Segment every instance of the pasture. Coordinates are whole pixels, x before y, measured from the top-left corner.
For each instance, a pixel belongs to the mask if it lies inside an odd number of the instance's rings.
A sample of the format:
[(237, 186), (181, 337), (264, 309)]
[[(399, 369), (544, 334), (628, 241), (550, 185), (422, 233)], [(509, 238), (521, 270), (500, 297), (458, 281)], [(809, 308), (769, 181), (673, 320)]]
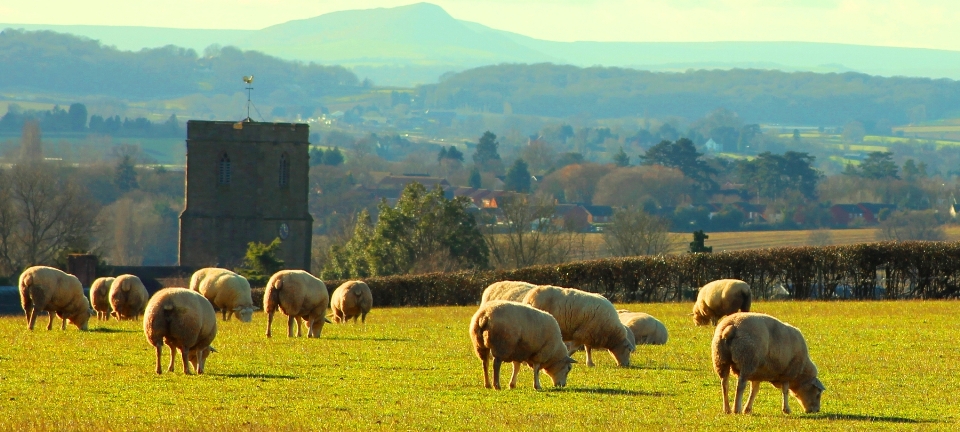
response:
[[(599, 353), (595, 369), (576, 364), (564, 389), (554, 389), (544, 374), (545, 391), (533, 391), (531, 370), (521, 371), (518, 389), (498, 391), (483, 389), (480, 362), (472, 353), (467, 326), (476, 307), (450, 307), (373, 309), (365, 325), (325, 325), (321, 339), (285, 338), (285, 318), (274, 323), (274, 339), (264, 338), (266, 317), (259, 312), (252, 323), (221, 322), (214, 345), (219, 351), (208, 359), (206, 376), (184, 376), (181, 371), (155, 375), (153, 349), (145, 342), (140, 322), (91, 322), (91, 331), (27, 330), (22, 316), (0, 317), (0, 430), (473, 430), (723, 430), (956, 430), (960, 425), (960, 352), (958, 348), (960, 302), (758, 302), (753, 310), (770, 313), (802, 329), (826, 390), (819, 415), (798, 414), (800, 404), (791, 398), (794, 415), (781, 415), (778, 390), (765, 383), (751, 416), (722, 415), (718, 381), (709, 359), (712, 328), (692, 326), (689, 304), (617, 305), (653, 314), (665, 323), (671, 335), (666, 346), (639, 346), (630, 368), (616, 368), (608, 354)], [(165, 346), (164, 369), (169, 357)], [(582, 352), (573, 357), (582, 362)]]

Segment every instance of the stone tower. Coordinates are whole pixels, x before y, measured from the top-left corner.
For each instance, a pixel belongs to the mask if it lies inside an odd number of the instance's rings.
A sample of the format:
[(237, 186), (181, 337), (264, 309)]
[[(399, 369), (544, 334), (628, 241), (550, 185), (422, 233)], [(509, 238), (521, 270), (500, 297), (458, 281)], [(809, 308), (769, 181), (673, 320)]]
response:
[(307, 124), (209, 121), (190, 120), (187, 124), (187, 152), (185, 206), (180, 218), (179, 265), (198, 268), (212, 266), (231, 268), (241, 265), (249, 242), (268, 243), (278, 237), (282, 240), (281, 255), (286, 268), (309, 270), (313, 220), (308, 210), (309, 129)]

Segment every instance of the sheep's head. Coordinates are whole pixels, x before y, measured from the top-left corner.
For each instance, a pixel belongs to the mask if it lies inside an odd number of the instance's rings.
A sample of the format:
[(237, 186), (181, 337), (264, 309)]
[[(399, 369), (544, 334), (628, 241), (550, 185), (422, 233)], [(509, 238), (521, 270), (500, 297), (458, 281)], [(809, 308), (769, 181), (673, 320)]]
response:
[(96, 311), (91, 308), (87, 307), (80, 312), (73, 316), (69, 318), (72, 324), (76, 325), (79, 329), (83, 331), (87, 331), (88, 329), (89, 318), (94, 315), (96, 315)]
[(790, 388), (792, 394), (800, 403), (803, 407), (806, 413), (816, 413), (820, 411), (821, 396), (825, 388), (819, 379), (815, 377), (794, 388)]
[(555, 387), (565, 387), (567, 377), (572, 368), (572, 364), (577, 363), (573, 358), (567, 357), (562, 360), (551, 364), (544, 367), (544, 370), (551, 379)]
[(694, 312), (690, 314), (693, 318), (694, 321), (697, 326), (703, 326), (711, 324), (711, 318), (697, 307), (695, 307)]
[(242, 323), (243, 322), (252, 322), (252, 315), (255, 309), (251, 304), (250, 306), (238, 306), (234, 308), (234, 311)]
[(628, 328), (624, 327), (625, 330), (623, 339), (616, 345), (608, 350), (612, 356), (613, 356), (618, 366), (622, 367), (626, 367), (630, 366), (630, 355), (634, 352), (636, 347), (634, 334)]

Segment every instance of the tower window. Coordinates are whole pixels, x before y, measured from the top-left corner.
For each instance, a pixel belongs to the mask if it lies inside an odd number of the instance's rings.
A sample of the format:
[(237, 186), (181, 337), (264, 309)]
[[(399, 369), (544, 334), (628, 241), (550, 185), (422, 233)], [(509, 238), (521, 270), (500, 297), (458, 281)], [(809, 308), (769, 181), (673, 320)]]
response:
[(287, 186), (289, 182), (289, 165), (290, 165), (287, 153), (283, 153), (280, 158), (279, 173), (279, 186), (282, 188)]
[(230, 184), (231, 180), (231, 163), (228, 155), (224, 153), (219, 162), (218, 179), (218, 183), (221, 185), (226, 185)]

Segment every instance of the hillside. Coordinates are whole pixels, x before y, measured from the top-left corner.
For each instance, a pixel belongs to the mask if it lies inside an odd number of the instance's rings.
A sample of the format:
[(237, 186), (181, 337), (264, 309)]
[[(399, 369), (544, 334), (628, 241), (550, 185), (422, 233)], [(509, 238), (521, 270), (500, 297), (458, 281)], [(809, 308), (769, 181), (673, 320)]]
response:
[(233, 45), (246, 50), (257, 50), (282, 59), (343, 65), (381, 85), (404, 86), (433, 83), (444, 73), (500, 63), (530, 63), (549, 62), (582, 66), (628, 67), (656, 71), (683, 71), (689, 69), (722, 69), (747, 68), (818, 72), (858, 72), (874, 75), (960, 79), (960, 52), (940, 50), (797, 42), (561, 42), (542, 40), (452, 17), (440, 7), (428, 2), (397, 7), (342, 11), (274, 25), (260, 30), (219, 30), (131, 27), (0, 24), (0, 28), (22, 28), (28, 30), (50, 30), (84, 36), (123, 50), (136, 51), (143, 48), (157, 48), (171, 44), (201, 52), (210, 44)]

